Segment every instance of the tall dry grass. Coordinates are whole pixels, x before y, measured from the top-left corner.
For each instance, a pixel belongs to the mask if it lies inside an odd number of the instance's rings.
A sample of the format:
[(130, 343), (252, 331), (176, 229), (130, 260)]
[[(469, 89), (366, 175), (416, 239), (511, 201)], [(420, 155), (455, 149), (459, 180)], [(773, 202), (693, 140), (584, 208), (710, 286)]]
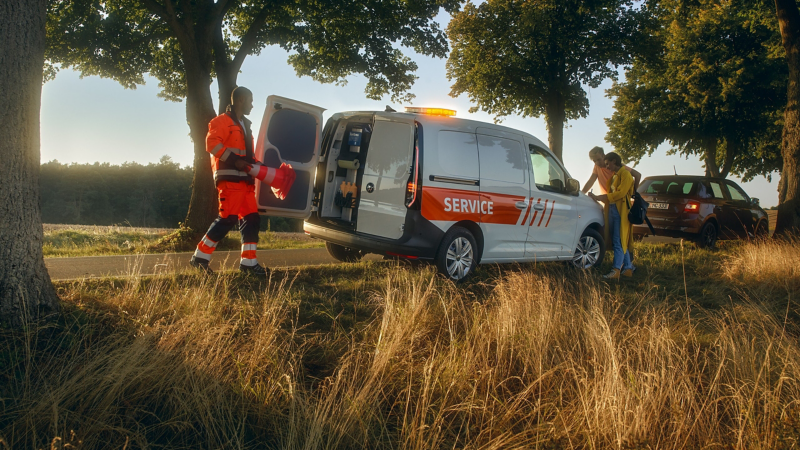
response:
[[(316, 330), (298, 302), (304, 289), (290, 276), (260, 284), (257, 291), (244, 290), (237, 275), (225, 275), (203, 281), (185, 276), (148, 280), (132, 277), (111, 291), (76, 285), (67, 290), (78, 311), (93, 310), (93, 319), (72, 313), (58, 333), (35, 327), (8, 340), (4, 351), (14, 368), (1, 371), (13, 383), (6, 387), (0, 421), (0, 437), (13, 448), (46, 448), (56, 436), (80, 448), (252, 448), (321, 449), (358, 448), (568, 448), (751, 449), (796, 448), (800, 430), (800, 350), (796, 336), (769, 304), (775, 299), (745, 298), (733, 309), (704, 310), (664, 298), (661, 291), (624, 288), (578, 272), (538, 267), (507, 271), (467, 288), (458, 288), (436, 277), (432, 270), (369, 265), (353, 288), (354, 295), (369, 296), (371, 319), (357, 327)], [(737, 276), (734, 268), (747, 250), (723, 256), (721, 276)], [(315, 370), (321, 354), (331, 367)]]

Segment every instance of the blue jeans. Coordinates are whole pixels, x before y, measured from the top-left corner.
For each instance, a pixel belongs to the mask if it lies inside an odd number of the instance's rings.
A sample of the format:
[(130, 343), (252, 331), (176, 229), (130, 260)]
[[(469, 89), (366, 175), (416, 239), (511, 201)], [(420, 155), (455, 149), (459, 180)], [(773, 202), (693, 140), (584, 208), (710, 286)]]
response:
[(630, 257), (630, 253), (627, 251), (623, 253), (620, 229), (621, 231), (621, 217), (617, 209), (615, 204), (612, 203), (609, 208), (609, 225), (612, 239), (613, 251), (613, 268), (624, 270), (631, 269), (633, 268)]

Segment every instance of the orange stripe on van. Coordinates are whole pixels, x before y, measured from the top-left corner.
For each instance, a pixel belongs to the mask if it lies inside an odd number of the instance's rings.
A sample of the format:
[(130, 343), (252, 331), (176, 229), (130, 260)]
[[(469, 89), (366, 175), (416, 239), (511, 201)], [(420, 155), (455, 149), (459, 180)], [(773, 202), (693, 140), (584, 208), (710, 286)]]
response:
[[(532, 225), (535, 220), (537, 216), (539, 211), (538, 210), (534, 210), (534, 214), (529, 224), (528, 225), (529, 227), (532, 226)], [(539, 198), (536, 203), (536, 204), (540, 204), (541, 200), (541, 198)]]
[(545, 226), (546, 227), (548, 226), (553, 213), (553, 211), (555, 208), (555, 200), (554, 200), (552, 205), (551, 206), (550, 214), (546, 223)]
[(537, 227), (540, 226), (543, 219), (546, 213), (549, 200), (550, 199), (547, 199), (544, 207), (543, 214), (540, 219), (538, 223), (537, 222)]
[(421, 212), (423, 217), (429, 220), (458, 221), (465, 220), (476, 222), (480, 222), (480, 205), (481, 197), (479, 191), (470, 191), (464, 190), (433, 187), (423, 187), (422, 192), (422, 199)]

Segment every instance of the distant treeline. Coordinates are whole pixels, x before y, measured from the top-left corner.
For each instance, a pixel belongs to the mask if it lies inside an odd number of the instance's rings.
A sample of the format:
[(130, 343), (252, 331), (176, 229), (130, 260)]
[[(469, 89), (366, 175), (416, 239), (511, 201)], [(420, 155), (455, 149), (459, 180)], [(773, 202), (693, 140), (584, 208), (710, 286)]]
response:
[[(112, 165), (108, 163), (80, 164), (63, 164), (55, 160), (42, 164), (40, 180), (42, 220), (46, 223), (90, 225), (128, 225), (142, 227), (177, 228), (186, 216), (190, 198), (193, 173), (191, 167), (182, 167), (164, 155), (158, 163), (143, 165), (136, 163), (125, 163), (121, 165)], [(262, 221), (262, 228), (277, 231), (302, 231), (302, 221), (272, 217)]]

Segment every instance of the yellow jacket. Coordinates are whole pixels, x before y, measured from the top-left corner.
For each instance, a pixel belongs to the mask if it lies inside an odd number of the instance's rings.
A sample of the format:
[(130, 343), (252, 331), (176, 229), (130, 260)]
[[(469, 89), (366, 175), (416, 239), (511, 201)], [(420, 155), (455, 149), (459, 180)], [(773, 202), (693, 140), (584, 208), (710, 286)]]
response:
[[(633, 242), (632, 225), (628, 219), (629, 205), (633, 191), (634, 180), (632, 175), (625, 167), (621, 167), (611, 178), (607, 187), (608, 195), (607, 193), (608, 201), (604, 207), (604, 212), (606, 219), (606, 225), (607, 233), (610, 237), (610, 230), (608, 218), (609, 204), (614, 203), (621, 217), (620, 230), (620, 235), (623, 251), (626, 252), (633, 249)], [(611, 248), (610, 244), (607, 248)]]

